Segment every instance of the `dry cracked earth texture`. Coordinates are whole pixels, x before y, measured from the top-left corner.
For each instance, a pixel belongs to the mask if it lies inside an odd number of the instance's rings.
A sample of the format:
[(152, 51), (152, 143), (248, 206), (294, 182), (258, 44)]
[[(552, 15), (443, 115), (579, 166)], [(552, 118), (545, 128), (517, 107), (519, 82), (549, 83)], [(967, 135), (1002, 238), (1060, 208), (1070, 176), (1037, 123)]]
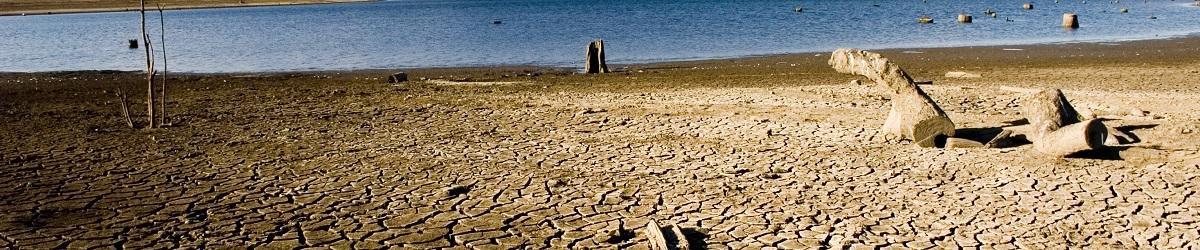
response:
[[(113, 73), (10, 74), (3, 77), (3, 167), (0, 186), (0, 246), (8, 248), (333, 248), (337, 249), (428, 248), (532, 249), (649, 248), (644, 228), (650, 220), (678, 225), (693, 249), (879, 249), (974, 248), (988, 249), (1133, 248), (1200, 248), (1197, 148), (1200, 102), (1195, 73), (1172, 66), (1094, 66), (1094, 74), (1058, 68), (996, 68), (983, 75), (1006, 75), (1008, 70), (1055, 81), (1119, 70), (1127, 73), (1096, 86), (1059, 85), (1076, 104), (1137, 137), (1139, 141), (1074, 158), (1056, 159), (1040, 157), (1027, 145), (1001, 149), (921, 149), (877, 131), (889, 106), (886, 94), (870, 86), (846, 84), (855, 77), (835, 74), (815, 59), (806, 71), (794, 63), (732, 62), (725, 64), (638, 70), (596, 77), (558, 74), (509, 77), (479, 85), (437, 81), (387, 85), (377, 74), (323, 73), (258, 76), (182, 76), (174, 78), (171, 127), (151, 130), (122, 128), (112, 82), (136, 83), (137, 75)], [(986, 134), (1019, 123), (1020, 88), (1046, 87), (1004, 78), (954, 80), (917, 69), (915, 75), (933, 75), (938, 83), (925, 86), (965, 134)], [(1114, 84), (1147, 74), (1184, 86), (1167, 89)]]

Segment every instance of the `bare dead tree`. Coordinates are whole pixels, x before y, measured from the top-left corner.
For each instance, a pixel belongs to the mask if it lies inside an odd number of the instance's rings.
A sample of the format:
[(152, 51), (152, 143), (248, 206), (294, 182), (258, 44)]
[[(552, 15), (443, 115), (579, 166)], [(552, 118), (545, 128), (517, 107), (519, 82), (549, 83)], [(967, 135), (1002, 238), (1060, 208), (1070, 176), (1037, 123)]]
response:
[(163, 68), (163, 72), (161, 73), (160, 86), (159, 106), (161, 110), (159, 117), (159, 125), (164, 127), (167, 123), (167, 108), (166, 104), (167, 92), (167, 75), (168, 71), (167, 56), (167, 50), (165, 44), (165, 20), (163, 12), (163, 7), (162, 3), (157, 5), (160, 18), (160, 46), (162, 50)]
[(147, 98), (148, 124), (147, 128), (155, 128), (155, 114), (156, 112), (154, 102), (154, 78), (153, 78), (155, 69), (154, 64), (154, 60), (152, 44), (149, 33), (146, 32), (145, 11), (145, 0), (140, 0), (140, 11), (141, 33), (145, 47), (146, 63), (148, 87)]

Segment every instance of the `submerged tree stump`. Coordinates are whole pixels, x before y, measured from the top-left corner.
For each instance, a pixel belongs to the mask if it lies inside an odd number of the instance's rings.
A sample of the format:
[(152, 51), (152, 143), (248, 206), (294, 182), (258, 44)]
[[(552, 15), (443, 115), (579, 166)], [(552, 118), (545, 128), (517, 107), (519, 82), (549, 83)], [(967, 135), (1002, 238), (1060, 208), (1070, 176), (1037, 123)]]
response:
[(586, 54), (585, 73), (591, 74), (600, 73), (608, 73), (610, 72), (606, 64), (603, 39), (598, 39), (589, 43)]
[(882, 129), (886, 133), (898, 135), (917, 143), (920, 147), (935, 147), (939, 137), (952, 137), (955, 132), (954, 124), (940, 107), (925, 93), (921, 89), (903, 69), (891, 63), (885, 58), (876, 53), (852, 49), (839, 49), (832, 54), (829, 64), (838, 72), (864, 76), (890, 91), (892, 102), (891, 109)]
[(1098, 120), (1094, 119), (1081, 121), (1080, 115), (1073, 107), (1059, 89), (1051, 89), (1038, 92), (1027, 98), (1022, 105), (1022, 113), (1028, 120), (1033, 130), (1028, 136), (1033, 143), (1036, 150), (1044, 154), (1056, 156), (1063, 156), (1082, 151), (1103, 147), (1108, 134), (1108, 128)]
[(1062, 19), (1062, 26), (1066, 28), (1078, 28), (1079, 26), (1078, 18), (1076, 14), (1074, 13), (1064, 13)]

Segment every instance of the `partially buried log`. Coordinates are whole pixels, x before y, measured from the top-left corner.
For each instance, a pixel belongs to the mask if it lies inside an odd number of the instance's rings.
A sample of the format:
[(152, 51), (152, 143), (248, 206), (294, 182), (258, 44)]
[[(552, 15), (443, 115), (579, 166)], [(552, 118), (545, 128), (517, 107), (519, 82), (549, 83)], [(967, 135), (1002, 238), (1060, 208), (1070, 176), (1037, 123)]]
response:
[(1061, 91), (1057, 89), (1051, 89), (1038, 92), (1029, 97), (1022, 105), (1022, 114), (1027, 118), (1033, 131), (1027, 135), (1029, 140), (1033, 142), (1035, 150), (1044, 154), (1055, 156), (1065, 156), (1074, 153), (1103, 147), (1108, 134), (1108, 128), (1098, 120), (1094, 119), (1081, 121), (1079, 114), (1071, 105)]
[(586, 54), (585, 73), (591, 74), (598, 73), (608, 73), (610, 72), (606, 64), (603, 40), (598, 39), (589, 43)]
[(838, 49), (832, 55), (829, 64), (839, 72), (864, 76), (890, 91), (892, 103), (891, 109), (882, 129), (886, 133), (898, 135), (917, 143), (920, 147), (935, 147), (939, 139), (953, 136), (955, 132), (954, 124), (940, 107), (925, 93), (921, 89), (904, 70), (890, 62), (885, 58), (876, 53), (852, 49)]

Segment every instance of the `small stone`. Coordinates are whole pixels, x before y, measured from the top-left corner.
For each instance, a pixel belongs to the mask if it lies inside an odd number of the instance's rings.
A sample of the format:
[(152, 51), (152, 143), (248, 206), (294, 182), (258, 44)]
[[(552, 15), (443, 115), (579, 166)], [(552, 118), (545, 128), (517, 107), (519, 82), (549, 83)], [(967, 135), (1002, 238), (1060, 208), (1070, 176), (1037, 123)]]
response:
[(1130, 114), (1134, 116), (1140, 117), (1144, 117), (1148, 115), (1150, 113), (1147, 111), (1145, 111), (1138, 108), (1133, 108), (1130, 110)]

